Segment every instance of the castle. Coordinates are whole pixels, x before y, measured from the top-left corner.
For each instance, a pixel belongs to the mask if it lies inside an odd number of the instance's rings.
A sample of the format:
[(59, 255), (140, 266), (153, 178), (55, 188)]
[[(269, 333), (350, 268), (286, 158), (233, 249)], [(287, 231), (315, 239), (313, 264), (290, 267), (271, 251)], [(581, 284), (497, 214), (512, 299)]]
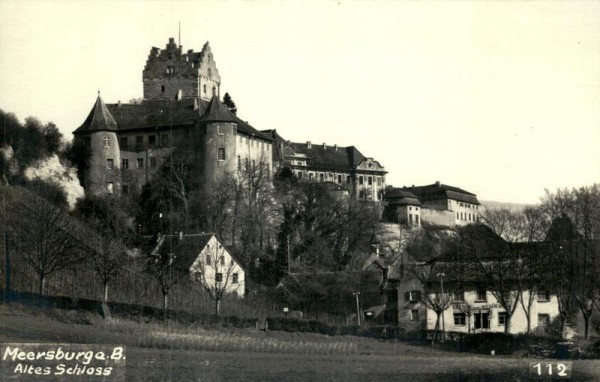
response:
[(366, 157), (354, 146), (346, 147), (293, 143), (285, 140), (274, 130), (259, 131), (230, 111), (219, 99), (221, 92), (221, 79), (209, 43), (205, 44), (200, 52), (185, 51), (170, 38), (165, 49), (151, 48), (143, 73), (143, 101), (132, 104), (105, 104), (99, 94), (91, 111), (81, 126), (74, 131), (74, 142), (89, 148), (88, 168), (82, 181), (86, 192), (92, 194), (112, 193), (119, 194), (137, 193), (152, 177), (175, 149), (184, 147), (192, 159), (193, 169), (191, 175), (198, 184), (209, 186), (221, 173), (237, 173), (241, 169), (262, 166), (270, 177), (279, 167), (288, 166), (300, 181), (328, 182), (360, 199), (378, 202), (383, 200), (386, 170), (375, 159)]

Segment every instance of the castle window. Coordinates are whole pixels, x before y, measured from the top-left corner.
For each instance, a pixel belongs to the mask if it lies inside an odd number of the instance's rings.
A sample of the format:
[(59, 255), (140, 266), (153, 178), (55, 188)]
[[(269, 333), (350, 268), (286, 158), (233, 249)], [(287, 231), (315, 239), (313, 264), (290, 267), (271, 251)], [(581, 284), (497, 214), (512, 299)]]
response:
[(256, 167), (256, 162), (253, 158), (252, 163), (252, 169), (255, 169)]
[(136, 136), (136, 149), (138, 150), (142, 148), (143, 144), (143, 136)]
[(122, 193), (123, 195), (127, 195), (129, 193), (129, 189), (128, 185), (122, 185)]
[(149, 135), (148, 137), (149, 145), (152, 147), (156, 145), (156, 135)]
[(144, 168), (144, 159), (142, 158), (137, 158), (137, 168), (140, 169)]
[(169, 66), (167, 69), (167, 74), (174, 74), (174, 66)]
[(342, 176), (340, 175), (338, 175), (337, 180), (337, 181), (340, 185), (342, 182)]
[(208, 68), (208, 77), (212, 77), (212, 72), (210, 68)]
[(203, 91), (206, 95), (207, 91), (206, 85), (203, 85)]
[(129, 163), (128, 159), (122, 159), (122, 161), (121, 168), (124, 169), (128, 169), (129, 167)]
[(165, 86), (163, 85), (161, 85), (161, 92), (164, 93), (165, 91)]
[(112, 194), (114, 189), (114, 185), (113, 182), (108, 182), (107, 185), (107, 189), (108, 193)]
[(233, 123), (232, 126), (233, 131), (235, 132), (237, 128), (237, 123)]
[(224, 135), (224, 133), (221, 129), (221, 125), (218, 124), (217, 127), (217, 134), (220, 135)]
[(127, 150), (128, 148), (128, 137), (121, 137), (120, 140), (120, 149), (123, 150)]
[(377, 177), (377, 186), (381, 187), (382, 185), (382, 179), (381, 177)]
[(155, 157), (151, 157), (150, 160), (150, 167), (152, 168), (156, 168), (157, 164), (156, 159)]
[(238, 160), (238, 170), (241, 170), (242, 166), (242, 162), (241, 157), (239, 154), (237, 158)]
[(106, 136), (104, 137), (103, 138), (103, 144), (104, 148), (109, 148), (110, 146), (110, 138)]
[(350, 176), (346, 176), (346, 183), (348, 183), (348, 185), (351, 181), (351, 177)]
[(107, 169), (114, 169), (114, 160), (112, 159), (107, 159)]
[(216, 96), (216, 87), (213, 86), (212, 89), (212, 96)]
[(226, 157), (225, 152), (225, 148), (218, 148), (217, 157), (218, 160), (220, 161), (224, 161)]

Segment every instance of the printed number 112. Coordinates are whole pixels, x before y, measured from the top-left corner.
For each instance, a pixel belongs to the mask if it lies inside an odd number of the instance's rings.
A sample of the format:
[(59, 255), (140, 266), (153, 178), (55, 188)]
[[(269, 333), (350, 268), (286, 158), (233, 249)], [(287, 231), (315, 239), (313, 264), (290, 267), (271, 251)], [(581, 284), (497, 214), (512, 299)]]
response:
[[(557, 375), (562, 377), (563, 376), (568, 376), (567, 371), (567, 366), (561, 363), (556, 364), (557, 371)], [(537, 369), (537, 374), (541, 377), (543, 368), (541, 363), (536, 364), (532, 366)], [(548, 375), (552, 375), (553, 373), (553, 365), (552, 363), (548, 363), (544, 366), (546, 366)]]

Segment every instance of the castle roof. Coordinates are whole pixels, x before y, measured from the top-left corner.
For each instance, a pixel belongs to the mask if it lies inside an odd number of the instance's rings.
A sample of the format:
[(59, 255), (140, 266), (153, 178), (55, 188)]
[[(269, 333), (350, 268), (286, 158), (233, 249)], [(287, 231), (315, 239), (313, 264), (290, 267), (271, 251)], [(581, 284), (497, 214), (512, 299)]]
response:
[(416, 195), (408, 191), (396, 188), (395, 188), (387, 192), (385, 198), (389, 201), (390, 205), (417, 205), (415, 206), (421, 205), (421, 203)]
[(288, 145), (293, 149), (295, 153), (304, 153), (308, 159), (308, 167), (316, 170), (331, 171), (342, 171), (347, 172), (351, 171), (361, 162), (366, 159), (355, 146), (343, 147), (320, 145), (314, 144), (310, 145), (303, 143), (294, 143), (292, 142)]
[(476, 205), (480, 205), (475, 194), (469, 192), (457, 187), (446, 185), (437, 182), (431, 185), (406, 187), (401, 190), (410, 192), (418, 197), (421, 202), (433, 200), (446, 199), (451, 199)]
[(229, 122), (238, 123), (239, 119), (232, 112), (227, 109), (226, 105), (220, 102), (216, 96), (213, 96), (202, 116), (198, 119), (203, 122)]
[(75, 133), (83, 132), (102, 131), (114, 131), (118, 129), (117, 123), (107, 107), (102, 100), (99, 93), (94, 105), (87, 118), (79, 128), (75, 130)]
[(194, 125), (197, 121), (202, 122), (228, 121), (237, 123), (237, 129), (240, 133), (269, 141), (274, 140), (267, 135), (261, 133), (253, 127), (230, 112), (217, 100), (211, 108), (210, 103), (200, 98), (184, 98), (180, 100), (144, 100), (138, 104), (109, 104), (105, 106), (114, 118), (118, 130), (132, 130), (174, 126), (178, 127)]

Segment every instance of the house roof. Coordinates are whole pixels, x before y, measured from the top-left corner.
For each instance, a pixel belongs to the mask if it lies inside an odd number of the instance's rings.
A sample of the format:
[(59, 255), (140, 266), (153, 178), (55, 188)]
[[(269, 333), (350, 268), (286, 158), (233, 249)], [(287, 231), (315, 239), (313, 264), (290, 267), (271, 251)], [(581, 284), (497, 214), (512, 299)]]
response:
[(386, 193), (385, 197), (389, 202), (390, 205), (421, 205), (421, 203), (416, 195), (408, 191), (398, 188), (394, 188)]
[(226, 106), (222, 103), (219, 100), (216, 96), (213, 96), (199, 120), (203, 122), (229, 122), (238, 123), (239, 118), (236, 117), (232, 112), (228, 110)]
[(98, 94), (96, 101), (88, 116), (81, 126), (75, 130), (75, 133), (83, 132), (102, 131), (113, 131), (118, 129), (118, 125), (113, 116)]
[(354, 146), (344, 147), (340, 147), (324, 145), (311, 144), (310, 149), (306, 143), (298, 143), (290, 142), (289, 145), (296, 153), (304, 153), (309, 159), (307, 164), (309, 168), (326, 171), (340, 171), (347, 172), (351, 171), (362, 161), (366, 159)]
[(433, 184), (422, 186), (403, 187), (402, 190), (410, 192), (418, 197), (421, 202), (426, 201), (444, 199), (451, 199), (473, 204), (480, 205), (475, 194), (471, 193), (460, 188), (443, 184), (437, 182)]
[(154, 251), (155, 254), (165, 255), (173, 253), (175, 256), (176, 267), (181, 270), (188, 271), (206, 245), (214, 235), (210, 232), (205, 234), (189, 234), (183, 235), (180, 239), (179, 235), (166, 235), (162, 237)]

